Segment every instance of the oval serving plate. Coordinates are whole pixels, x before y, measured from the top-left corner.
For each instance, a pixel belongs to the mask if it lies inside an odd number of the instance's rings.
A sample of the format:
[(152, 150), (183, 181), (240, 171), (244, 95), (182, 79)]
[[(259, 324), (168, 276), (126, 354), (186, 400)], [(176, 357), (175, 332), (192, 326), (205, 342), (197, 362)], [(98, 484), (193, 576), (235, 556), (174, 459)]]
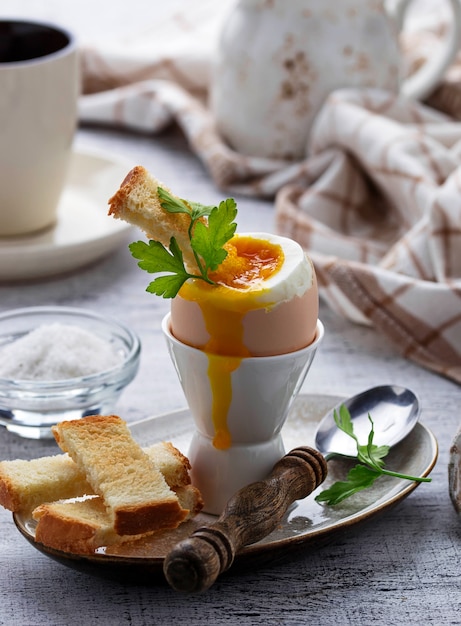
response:
[[(401, 479), (386, 477), (380, 478), (374, 486), (333, 507), (316, 504), (315, 495), (336, 480), (344, 478), (350, 466), (344, 461), (331, 460), (329, 464), (329, 477), (319, 489), (304, 500), (296, 502), (286, 514), (280, 527), (258, 543), (247, 546), (238, 553), (230, 571), (237, 571), (250, 565), (252, 569), (259, 564), (287, 558), (294, 549), (319, 548), (360, 523), (368, 521), (389, 509), (407, 497), (420, 484)], [(205, 514), (200, 514), (173, 531), (166, 531), (137, 542), (116, 547), (102, 548), (90, 555), (66, 553), (51, 549), (34, 540), (35, 520), (14, 513), (14, 520), (19, 531), (39, 551), (67, 566), (96, 576), (128, 582), (151, 584), (163, 582), (163, 560), (175, 544), (191, 534), (196, 528), (213, 522), (216, 518)], [(410, 434), (388, 454), (386, 465), (392, 470), (421, 477), (429, 475), (437, 460), (438, 448), (435, 436), (419, 422)], [(320, 395), (300, 395), (295, 402), (282, 433), (287, 451), (299, 445), (313, 445), (315, 430), (318, 422), (325, 413), (341, 401), (340, 397)], [(143, 447), (158, 441), (170, 441), (186, 454), (193, 431), (193, 422), (188, 409), (146, 419), (130, 425), (134, 437)]]

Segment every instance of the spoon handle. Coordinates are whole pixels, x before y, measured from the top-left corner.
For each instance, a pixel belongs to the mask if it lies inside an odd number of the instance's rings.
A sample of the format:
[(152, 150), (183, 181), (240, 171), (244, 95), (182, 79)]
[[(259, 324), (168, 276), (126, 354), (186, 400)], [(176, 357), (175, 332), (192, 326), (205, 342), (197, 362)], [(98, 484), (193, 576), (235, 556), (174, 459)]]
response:
[(230, 567), (238, 550), (242, 547), (260, 540), (274, 530), (280, 522), (289, 505), (296, 500), (304, 498), (314, 491), (325, 479), (327, 474), (327, 465), (325, 459), (317, 450), (307, 447), (297, 447), (282, 458), (275, 466), (267, 478), (244, 487), (229, 500), (224, 511), (215, 523), (207, 527), (200, 527), (188, 538), (180, 542), (167, 556), (164, 563), (164, 574), (171, 587), (177, 591), (190, 592), (204, 591), (210, 587), (221, 573)]

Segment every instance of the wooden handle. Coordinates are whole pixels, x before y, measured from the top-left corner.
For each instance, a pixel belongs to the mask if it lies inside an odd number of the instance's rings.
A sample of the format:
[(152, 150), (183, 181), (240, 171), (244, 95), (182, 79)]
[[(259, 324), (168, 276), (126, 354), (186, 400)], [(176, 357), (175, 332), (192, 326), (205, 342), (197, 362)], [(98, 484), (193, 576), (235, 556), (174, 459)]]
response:
[(314, 491), (325, 479), (327, 474), (327, 465), (323, 456), (317, 451), (308, 447), (297, 447), (286, 455), (276, 464), (268, 477), (262, 481), (253, 483), (241, 489), (229, 500), (224, 511), (215, 523), (207, 527), (200, 527), (187, 539), (179, 543), (167, 556), (164, 563), (164, 574), (171, 587), (177, 591), (190, 592), (204, 591), (210, 587), (221, 573), (230, 567), (238, 550), (244, 546), (260, 540), (274, 530), (280, 522), (289, 505), (296, 500), (304, 498)]

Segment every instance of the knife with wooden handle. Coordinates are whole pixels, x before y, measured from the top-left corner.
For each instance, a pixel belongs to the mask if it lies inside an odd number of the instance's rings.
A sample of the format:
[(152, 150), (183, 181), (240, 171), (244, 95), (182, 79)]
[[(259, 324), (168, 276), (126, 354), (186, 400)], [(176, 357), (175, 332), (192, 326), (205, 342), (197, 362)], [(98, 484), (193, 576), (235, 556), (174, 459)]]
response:
[(327, 473), (327, 465), (325, 459), (317, 450), (307, 447), (297, 447), (287, 454), (276, 464), (268, 477), (261, 481), (253, 483), (241, 489), (229, 500), (224, 511), (215, 523), (197, 529), (192, 535), (175, 546), (165, 559), (163, 568), (166, 579), (173, 589), (184, 592), (198, 592), (207, 590), (216, 580), (218, 576), (232, 565), (236, 553), (242, 547), (256, 542), (265, 537), (277, 527), (290, 504), (309, 495), (325, 480)]

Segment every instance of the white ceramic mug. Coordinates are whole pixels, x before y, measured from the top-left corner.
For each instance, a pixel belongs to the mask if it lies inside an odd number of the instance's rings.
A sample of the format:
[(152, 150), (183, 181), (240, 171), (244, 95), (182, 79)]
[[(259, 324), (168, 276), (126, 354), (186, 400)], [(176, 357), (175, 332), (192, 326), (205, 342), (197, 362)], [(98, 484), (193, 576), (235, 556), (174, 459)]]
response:
[(219, 133), (238, 152), (252, 156), (292, 160), (306, 157), (309, 130), (326, 97), (335, 89), (347, 87), (373, 87), (401, 93), (410, 98), (423, 99), (436, 86), (458, 50), (461, 30), (461, 7), (458, 0), (446, 0), (451, 6), (453, 19), (448, 37), (434, 52), (426, 63), (410, 79), (402, 81), (402, 64), (398, 38), (410, 0), (395, 0), (393, 7), (383, 0), (278, 0), (239, 0), (224, 23), (217, 52), (210, 92), (210, 103)]
[(59, 198), (64, 186), (77, 122), (77, 103), (80, 89), (77, 50), (73, 35), (60, 27), (42, 23), (14, 20), (0, 19), (0, 236), (16, 236), (32, 233), (50, 226), (55, 222)]
[[(170, 313), (163, 319), (162, 327), (173, 363), (177, 372), (196, 427), (188, 453), (191, 464), (191, 475), (193, 483), (200, 489), (208, 513), (219, 514), (230, 497), (242, 487), (267, 476), (273, 466), (285, 453), (281, 432), (289, 410), (304, 381), (324, 334), (323, 324), (318, 320), (315, 339), (310, 345), (294, 352), (274, 356), (242, 358), (231, 374), (232, 400), (226, 416), (227, 427), (231, 437), (231, 446), (226, 449), (218, 449), (212, 443), (216, 433), (213, 421), (213, 396), (208, 375), (209, 354), (180, 342), (172, 334), (170, 328)], [(225, 361), (234, 358), (214, 355), (218, 359)]]

